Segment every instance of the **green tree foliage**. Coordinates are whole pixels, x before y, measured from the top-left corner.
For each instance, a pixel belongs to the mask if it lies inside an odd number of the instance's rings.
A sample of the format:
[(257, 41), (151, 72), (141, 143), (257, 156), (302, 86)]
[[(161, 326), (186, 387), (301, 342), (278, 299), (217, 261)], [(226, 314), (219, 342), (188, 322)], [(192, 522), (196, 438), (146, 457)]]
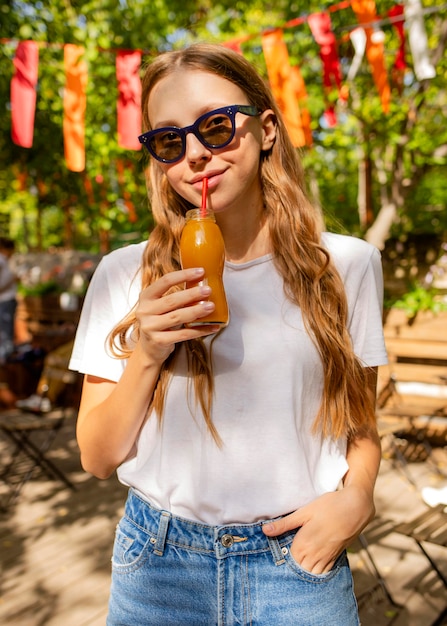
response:
[[(424, 9), (434, 9), (425, 16), (429, 47), (438, 72), (434, 79), (419, 84), (412, 71), (410, 51), (407, 46), (408, 69), (401, 85), (393, 80), (391, 111), (384, 115), (366, 59), (349, 89), (350, 97), (345, 105), (337, 104), (337, 93), (324, 94), (319, 49), (305, 20), (297, 27), (288, 27), (291, 20), (330, 8), (334, 3), (325, 0), (303, 3), (284, 0), (265, 2), (258, 0), (223, 0), (217, 4), (209, 0), (45, 0), (4, 0), (0, 9), (0, 158), (0, 230), (18, 237), (23, 250), (59, 246), (105, 250), (144, 237), (152, 229), (144, 178), (145, 157), (140, 151), (125, 151), (117, 145), (116, 104), (118, 94), (115, 75), (116, 49), (141, 49), (146, 63), (161, 51), (182, 46), (196, 40), (223, 41), (240, 38), (243, 53), (266, 75), (260, 33), (283, 26), (291, 61), (300, 67), (307, 89), (314, 145), (302, 151), (313, 193), (322, 206), (332, 227), (366, 236), (372, 231), (379, 246), (391, 234), (428, 230), (440, 233), (447, 230), (445, 173), (447, 137), (446, 112), (446, 92), (447, 62), (445, 52), (447, 25), (445, 13), (436, 11), (436, 0), (423, 0)], [(62, 127), (64, 76), (62, 43), (73, 43), (85, 46), (88, 71), (86, 126), (86, 170), (81, 174), (68, 171), (64, 160)], [(40, 42), (38, 87), (34, 142), (30, 150), (12, 144), (9, 97), (16, 41), (26, 39)], [(348, 34), (356, 22), (354, 12), (349, 8), (331, 12), (332, 25), (337, 38), (344, 77), (352, 61), (353, 51)], [(391, 24), (382, 25), (385, 37), (386, 62), (390, 79), (399, 41)], [(328, 100), (336, 104), (338, 125), (328, 129), (322, 115)], [(376, 0), (378, 15), (385, 16), (394, 3), (390, 0)], [(130, 220), (128, 198), (135, 207), (137, 222)], [(359, 198), (359, 184), (367, 182), (367, 196)]]

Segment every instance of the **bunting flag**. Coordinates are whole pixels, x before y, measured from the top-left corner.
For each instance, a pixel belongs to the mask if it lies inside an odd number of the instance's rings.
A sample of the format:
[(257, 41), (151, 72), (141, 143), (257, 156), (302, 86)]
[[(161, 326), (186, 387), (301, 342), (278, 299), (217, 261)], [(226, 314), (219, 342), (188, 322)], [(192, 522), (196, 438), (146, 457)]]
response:
[(140, 150), (142, 146), (138, 139), (142, 131), (141, 106), (141, 83), (139, 72), (141, 61), (141, 51), (133, 51), (121, 50), (117, 52), (116, 63), (116, 75), (118, 83), (117, 121), (118, 141), (118, 145), (124, 148), (132, 150)]
[(290, 66), (291, 73), (290, 78), (293, 90), (294, 91), (297, 103), (299, 117), (302, 127), (302, 132), (304, 136), (304, 145), (311, 146), (313, 141), (311, 126), (311, 119), (309, 111), (307, 107), (307, 92), (304, 80), (301, 74), (299, 67), (295, 66)]
[(366, 47), (366, 35), (364, 29), (359, 26), (350, 32), (350, 39), (354, 49), (354, 56), (350, 67), (348, 71), (347, 78), (348, 82), (352, 82), (357, 74), (358, 70), (359, 70), (365, 53)]
[(228, 48), (241, 55), (243, 54), (241, 46), (241, 41), (239, 38), (238, 40), (234, 40), (228, 41), (223, 43), (223, 46)]
[(13, 61), (15, 68), (15, 73), (11, 80), (10, 90), (11, 102), (11, 118), (12, 124), (11, 133), (12, 141), (19, 146), (27, 148), (31, 148), (33, 143), (34, 125), (36, 102), (36, 87), (38, 79), (38, 70), (39, 56), (37, 43), (30, 41), (23, 41), (18, 43), (15, 56)]
[(87, 64), (83, 59), (84, 47), (66, 43), (64, 47), (64, 63), (66, 80), (63, 103), (64, 111), (63, 128), (65, 157), (68, 169), (75, 172), (82, 172), (85, 168), (85, 121), (87, 74)]
[(383, 35), (380, 30), (374, 29), (372, 24), (378, 20), (376, 9), (375, 0), (352, 0), (351, 3), (352, 8), (355, 13), (360, 24), (364, 25), (366, 37), (366, 55), (372, 71), (374, 81), (380, 96), (383, 110), (386, 114), (389, 110), (390, 96), (390, 87), (388, 81), (384, 57)]
[[(407, 66), (405, 60), (405, 41), (404, 22), (402, 18), (393, 22), (393, 25), (396, 30), (399, 40), (399, 46), (394, 63), (394, 67), (396, 70), (403, 71), (405, 70)], [(401, 18), (404, 13), (404, 8), (401, 4), (397, 4), (388, 11), (388, 15), (392, 20), (395, 18)]]
[[(400, 93), (402, 93), (404, 76), (407, 67), (405, 59), (405, 39), (404, 22), (402, 18), (404, 12), (404, 8), (401, 4), (396, 4), (388, 11), (388, 15), (392, 22), (398, 36), (399, 42), (399, 47), (392, 68), (392, 76), (394, 84), (396, 85)], [(395, 17), (397, 21), (393, 21)]]
[(272, 92), (281, 111), (292, 142), (295, 147), (301, 147), (306, 145), (306, 135), (303, 129), (303, 124), (300, 113), (296, 90), (298, 84), (296, 74), (294, 75), (289, 62), (289, 57), (287, 48), (283, 38), (283, 31), (280, 29), (262, 35), (262, 47), (266, 63), (269, 80)]
[(409, 34), (409, 43), (413, 60), (414, 70), (416, 76), (418, 80), (425, 80), (434, 78), (436, 75), (436, 71), (429, 59), (427, 37), (420, 0), (405, 0), (405, 4), (404, 13), (408, 28)]
[[(387, 12), (386, 18), (377, 17), (375, 0), (342, 0), (325, 8), (324, 12), (298, 15), (276, 29), (248, 34), (221, 44), (243, 55), (242, 45), (260, 36), (272, 91), (283, 113), (293, 144), (298, 147), (313, 144), (305, 85), (298, 67), (291, 67), (286, 44), (283, 39), (283, 30), (308, 24), (316, 42), (320, 46), (326, 107), (325, 117), (330, 126), (336, 123), (335, 110), (330, 104), (333, 90), (338, 89), (339, 104), (348, 99), (348, 84), (341, 84), (340, 64), (337, 53), (337, 42), (331, 27), (330, 13), (343, 10), (353, 10), (357, 24), (346, 25), (354, 50), (354, 57), (348, 72), (348, 83), (354, 80), (366, 54), (384, 111), (389, 111), (390, 91), (384, 57), (384, 34), (379, 27), (381, 23), (391, 23), (399, 39), (399, 47), (391, 70), (393, 86), (402, 89), (406, 67), (405, 48), (407, 30), (410, 51), (412, 56), (415, 77), (419, 80), (435, 78), (436, 70), (430, 61), (424, 18), (425, 12), (443, 12), (443, 5), (422, 9), (421, 0), (402, 0)], [(65, 156), (68, 168), (73, 171), (83, 171), (85, 167), (85, 143), (84, 139), (87, 77), (87, 66), (83, 59), (84, 47), (75, 45), (3, 39), (0, 43), (11, 43), (18, 46), (13, 62), (15, 69), (11, 82), (11, 134), (13, 142), (23, 147), (32, 147), (33, 141), (39, 57), (38, 48), (46, 45), (63, 48), (66, 79), (63, 104), (64, 110), (63, 128)], [(141, 131), (141, 83), (139, 76), (142, 54), (153, 54), (153, 51), (113, 50), (116, 55), (116, 74), (118, 86), (117, 119), (118, 146), (134, 150), (142, 150), (137, 138)]]
[[(327, 13), (315, 13), (308, 16), (308, 23), (315, 41), (320, 47), (320, 56), (323, 66), (323, 84), (327, 95), (336, 87), (340, 96), (341, 89), (341, 73), (339, 60), (337, 52), (337, 47), (335, 35), (332, 31), (330, 15)], [(333, 104), (327, 104), (325, 115), (326, 121), (330, 127), (336, 126), (336, 116), (335, 109)]]

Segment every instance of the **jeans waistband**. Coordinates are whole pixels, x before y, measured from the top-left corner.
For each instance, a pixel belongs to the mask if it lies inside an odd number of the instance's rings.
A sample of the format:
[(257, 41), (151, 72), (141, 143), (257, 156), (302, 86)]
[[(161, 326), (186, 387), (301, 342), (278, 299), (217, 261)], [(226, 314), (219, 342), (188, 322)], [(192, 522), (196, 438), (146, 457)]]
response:
[(191, 550), (213, 554), (218, 558), (222, 558), (232, 555), (253, 554), (271, 551), (275, 562), (278, 566), (284, 562), (283, 549), (291, 543), (296, 533), (296, 529), (275, 537), (268, 537), (262, 532), (262, 527), (267, 521), (250, 524), (237, 524), (213, 526), (176, 516), (167, 511), (161, 510), (153, 506), (132, 489), (130, 489), (125, 508), (124, 515), (148, 535), (153, 546), (155, 554), (162, 556), (166, 543)]

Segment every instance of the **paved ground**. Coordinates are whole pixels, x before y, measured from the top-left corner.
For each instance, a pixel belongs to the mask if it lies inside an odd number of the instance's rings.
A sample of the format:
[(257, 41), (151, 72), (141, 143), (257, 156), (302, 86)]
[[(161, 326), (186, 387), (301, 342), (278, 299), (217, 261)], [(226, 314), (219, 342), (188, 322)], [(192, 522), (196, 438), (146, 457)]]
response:
[[(380, 590), (371, 594), (366, 590), (370, 589), (372, 566), (365, 551), (356, 549), (350, 554), (360, 605), (363, 626), (430, 626), (447, 605), (447, 591), (413, 540), (393, 532), (392, 528), (395, 523), (409, 521), (428, 508), (421, 498), (420, 491), (426, 485), (439, 486), (447, 484), (447, 480), (435, 471), (431, 463), (424, 462), (408, 464), (407, 469), (416, 486), (410, 484), (406, 477), (386, 455), (382, 463), (376, 491), (377, 518), (365, 532), (369, 545), (369, 550), (385, 582), (388, 591), (399, 608), (388, 601), (384, 592)], [(447, 574), (447, 550), (439, 547), (430, 545), (427, 549), (439, 565), (443, 572)], [(434, 456), (442, 471), (447, 469), (447, 451), (442, 448), (435, 450)]]
[[(53, 448), (52, 457), (77, 485), (75, 492), (53, 482), (36, 478), (26, 486), (19, 499), (0, 520), (0, 558), (2, 570), (0, 578), (0, 623), (16, 626), (104, 626), (109, 584), (109, 562), (114, 529), (125, 499), (125, 490), (113, 478), (102, 483), (86, 475), (80, 469), (74, 434), (74, 424), (70, 423)], [(428, 463), (410, 463), (409, 470), (418, 488), (414, 488), (386, 456), (386, 448), (377, 488), (377, 519), (367, 533), (370, 543), (370, 551), (395, 602), (401, 604), (400, 608), (392, 605), (381, 590), (374, 589), (377, 581), (365, 552), (354, 547), (350, 553), (363, 626), (430, 626), (447, 603), (447, 591), (430, 571), (428, 563), (411, 540), (389, 532), (390, 523), (408, 519), (426, 508), (420, 497), (420, 487), (445, 483)], [(443, 568), (447, 571), (447, 550), (432, 549)], [(436, 457), (442, 467), (447, 469), (447, 451), (439, 448)]]

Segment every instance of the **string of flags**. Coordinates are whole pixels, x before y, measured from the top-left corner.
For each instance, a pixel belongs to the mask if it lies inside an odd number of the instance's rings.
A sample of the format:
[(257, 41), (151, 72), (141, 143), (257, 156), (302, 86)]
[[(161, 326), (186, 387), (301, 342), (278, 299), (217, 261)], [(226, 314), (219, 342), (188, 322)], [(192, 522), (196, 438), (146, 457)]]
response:
[[(325, 121), (330, 128), (337, 124), (337, 116), (331, 95), (335, 90), (338, 101), (347, 102), (350, 84), (354, 79), (365, 56), (368, 62), (384, 113), (388, 113), (391, 92), (384, 52), (384, 34), (380, 27), (384, 22), (392, 25), (400, 42), (391, 72), (394, 81), (398, 84), (407, 68), (405, 25), (416, 78), (421, 81), (434, 78), (436, 71), (430, 60), (421, 0), (406, 0), (392, 7), (385, 18), (377, 15), (375, 0), (343, 0), (323, 11), (299, 17), (278, 28), (260, 34), (270, 85), (285, 119), (293, 144), (297, 147), (313, 144), (305, 84), (298, 66), (291, 65), (283, 30), (307, 23), (315, 42), (319, 48), (325, 103)], [(87, 102), (88, 65), (84, 59), (85, 48), (79, 45), (63, 44), (65, 83), (63, 102), (63, 128), (64, 152), (67, 168), (75, 173), (85, 170), (85, 117)], [(14, 144), (31, 149), (33, 142), (40, 43), (32, 41), (18, 41), (13, 61), (14, 71), (10, 86), (11, 108), (11, 134)], [(132, 150), (142, 149), (137, 138), (141, 131), (141, 81), (139, 75), (143, 50), (118, 50), (116, 54), (117, 106), (117, 124), (118, 146)], [(337, 40), (331, 24), (331, 13), (351, 7), (357, 21), (349, 31), (349, 38), (353, 47), (354, 54), (344, 85), (337, 50)], [(255, 36), (251, 35), (223, 43), (242, 54), (241, 44)]]

